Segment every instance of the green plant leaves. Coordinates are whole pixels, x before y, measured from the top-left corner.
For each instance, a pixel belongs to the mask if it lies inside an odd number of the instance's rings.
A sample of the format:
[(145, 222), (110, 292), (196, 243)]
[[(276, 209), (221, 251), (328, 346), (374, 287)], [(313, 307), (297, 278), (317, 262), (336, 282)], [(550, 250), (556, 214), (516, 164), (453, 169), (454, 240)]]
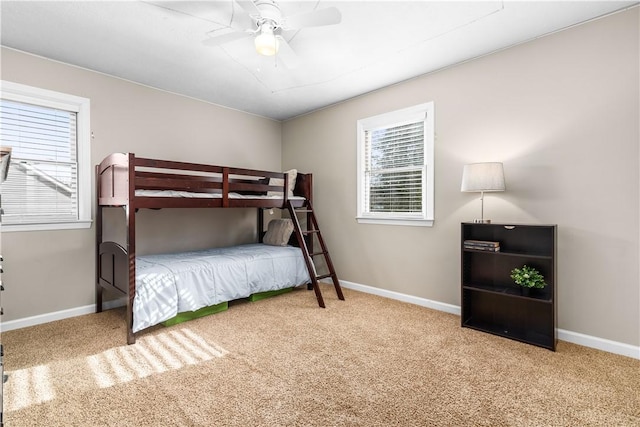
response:
[(528, 265), (524, 265), (520, 268), (514, 268), (511, 272), (510, 276), (514, 281), (517, 285), (528, 288), (544, 288), (547, 284), (545, 283), (543, 275), (539, 271), (532, 267), (526, 266)]

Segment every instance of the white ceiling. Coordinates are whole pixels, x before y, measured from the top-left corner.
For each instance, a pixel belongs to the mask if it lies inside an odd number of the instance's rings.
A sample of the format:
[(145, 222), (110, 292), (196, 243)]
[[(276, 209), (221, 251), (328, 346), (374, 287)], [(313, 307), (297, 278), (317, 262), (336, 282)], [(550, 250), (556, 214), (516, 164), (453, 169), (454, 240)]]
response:
[(343, 16), (340, 24), (283, 33), (298, 56), (298, 66), (287, 69), (277, 57), (263, 57), (256, 54), (251, 37), (215, 47), (203, 45), (208, 33), (221, 34), (229, 32), (233, 14), (243, 12), (235, 1), (0, 1), (0, 7), (2, 45), (228, 107), (279, 120), (291, 118), (358, 95), (532, 39), (634, 5), (638, 1), (546, 1), (540, 2), (518, 1), (381, 1), (279, 1), (282, 14), (286, 16), (327, 7), (337, 7)]

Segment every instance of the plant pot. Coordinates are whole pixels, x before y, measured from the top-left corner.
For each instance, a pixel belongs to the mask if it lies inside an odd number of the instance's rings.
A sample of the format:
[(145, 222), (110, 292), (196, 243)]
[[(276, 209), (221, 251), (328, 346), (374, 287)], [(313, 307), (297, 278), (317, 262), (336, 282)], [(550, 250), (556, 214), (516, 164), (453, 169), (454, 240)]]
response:
[(531, 294), (531, 288), (527, 287), (521, 287), (521, 292), (522, 296), (529, 297)]

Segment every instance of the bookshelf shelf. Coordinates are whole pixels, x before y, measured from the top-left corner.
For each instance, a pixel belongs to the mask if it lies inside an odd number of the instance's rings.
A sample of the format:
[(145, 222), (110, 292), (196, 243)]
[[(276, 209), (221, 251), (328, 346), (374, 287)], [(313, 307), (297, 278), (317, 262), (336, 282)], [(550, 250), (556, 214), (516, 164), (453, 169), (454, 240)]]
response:
[[(556, 345), (556, 321), (557, 317), (556, 298), (557, 287), (556, 280), (556, 225), (525, 225), (461, 223), (461, 302), (462, 307), (461, 326), (467, 327), (554, 350)], [(512, 269), (526, 264), (535, 268), (545, 277), (546, 287), (535, 291), (527, 296), (523, 295), (521, 288), (514, 284), (510, 276)]]
[(552, 299), (548, 295), (542, 294), (535, 294), (527, 296), (523, 295), (520, 290), (516, 289), (512, 287), (500, 286), (486, 286), (469, 284), (465, 284), (462, 289), (477, 292), (484, 292), (509, 296), (507, 297), (524, 298), (530, 300), (533, 302), (546, 303), (553, 303)]
[(490, 255), (505, 256), (520, 257), (533, 258), (548, 259), (552, 259), (552, 256), (546, 255), (539, 255), (527, 253), (509, 252), (502, 251), (492, 252), (485, 251), (472, 249), (466, 249), (466, 248), (462, 250), (466, 252), (485, 253)]

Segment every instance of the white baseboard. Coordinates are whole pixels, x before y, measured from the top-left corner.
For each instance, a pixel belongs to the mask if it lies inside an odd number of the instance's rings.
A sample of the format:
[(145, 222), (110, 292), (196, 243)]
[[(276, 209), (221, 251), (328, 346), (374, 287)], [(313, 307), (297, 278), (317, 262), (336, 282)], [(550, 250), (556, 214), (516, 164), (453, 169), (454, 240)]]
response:
[(596, 349), (637, 359), (640, 359), (640, 347), (596, 337), (561, 329), (557, 329), (558, 339), (568, 342)]
[[(96, 305), (94, 304), (54, 312), (18, 319), (10, 321), (2, 322), (1, 327), (3, 331), (9, 331), (51, 322), (68, 318), (94, 313), (96, 312)], [(116, 300), (108, 301), (104, 301), (103, 305), (103, 309), (107, 310), (113, 308), (125, 305), (125, 301), (121, 298)]]
[(380, 296), (429, 308), (461, 316), (461, 308), (457, 306), (414, 296), (404, 294), (393, 291), (382, 289), (347, 281), (340, 279), (340, 283), (342, 287)]
[[(561, 329), (557, 329), (558, 339), (568, 342), (640, 360), (640, 347)], [(344, 280), (340, 280), (341, 285), (346, 288), (380, 296), (460, 316), (462, 309), (458, 306), (409, 295), (397, 292), (351, 282)], [(2, 322), (2, 331), (8, 331), (92, 313), (96, 310), (95, 304), (34, 316), (10, 321)], [(109, 309), (126, 305), (124, 299), (104, 301), (103, 309)]]
[[(558, 339), (564, 341), (600, 350), (633, 358), (640, 359), (640, 347), (574, 332), (561, 329), (557, 329)], [(396, 292), (342, 280), (340, 280), (341, 285), (346, 288), (414, 304), (425, 307), (461, 316), (461, 307), (427, 299), (404, 294)]]

